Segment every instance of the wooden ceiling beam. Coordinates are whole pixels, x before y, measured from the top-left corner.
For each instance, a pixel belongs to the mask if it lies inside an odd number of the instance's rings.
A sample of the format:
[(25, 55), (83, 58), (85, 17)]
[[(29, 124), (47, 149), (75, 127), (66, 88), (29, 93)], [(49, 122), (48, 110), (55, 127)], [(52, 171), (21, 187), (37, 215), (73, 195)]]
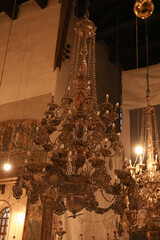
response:
[[(114, 34), (116, 34), (116, 30), (115, 26), (110, 26), (112, 27), (105, 28), (101, 30), (97, 31), (97, 40), (99, 40), (107, 38)], [(126, 30), (130, 30), (134, 28), (135, 28), (136, 20), (135, 18), (129, 21), (125, 22), (124, 22), (118, 25), (118, 31), (120, 32)], [(148, 19), (148, 23), (151, 22), (152, 22), (156, 21), (160, 19), (160, 15), (159, 12), (154, 14)], [(146, 24), (145, 23), (145, 21), (143, 20), (139, 20), (138, 25), (138, 26)]]
[[(16, 1), (15, 3), (15, 0), (5, 1), (7, 0), (0, 0), (0, 9), (3, 11), (12, 19), (13, 16), (13, 20), (16, 19), (17, 19), (18, 13), (18, 8), (19, 10), (18, 6), (18, 2)], [(14, 6), (15, 6), (15, 10), (14, 10)], [(14, 16), (13, 13), (13, 11), (14, 12)]]
[(102, 7), (104, 7), (115, 4), (116, 3), (120, 1), (118, 0), (97, 0), (93, 1), (90, 5), (90, 7), (89, 11), (92, 15), (93, 14), (98, 11), (102, 9), (104, 8)]
[(73, 0), (64, 0), (66, 1), (62, 1), (60, 13), (59, 22), (58, 33), (57, 38), (56, 49), (54, 63), (54, 71), (58, 66), (59, 70), (61, 67), (63, 56), (64, 50), (65, 48), (67, 35), (70, 21), (71, 14), (73, 6)]
[(119, 11), (119, 8), (121, 8), (121, 9), (125, 7), (127, 6), (125, 5), (129, 4), (125, 1), (123, 1), (120, 5), (118, 0), (116, 1), (115, 2), (116, 6), (111, 8), (111, 12), (110, 10), (109, 13), (104, 16), (104, 18), (101, 18), (98, 24), (98, 28), (102, 28), (101, 27), (109, 22), (112, 22), (115, 16), (115, 23), (117, 20), (117, 15)]
[[(135, 38), (136, 40), (136, 33), (132, 31), (126, 31), (124, 34), (118, 35), (118, 50), (121, 49), (124, 44), (126, 44), (126, 43), (131, 36), (132, 36), (133, 40)], [(108, 48), (109, 46), (110, 52), (113, 52), (117, 50), (117, 40), (115, 37), (115, 41), (111, 41), (111, 44), (108, 44), (107, 41), (106, 41)]]
[(48, 1), (49, 0), (35, 0), (39, 6), (43, 9), (43, 8), (47, 7)]
[[(129, 48), (121, 50), (118, 51), (119, 59), (121, 61), (126, 59), (136, 54), (136, 46), (135, 48), (133, 47), (134, 48)], [(160, 49), (160, 43), (158, 39), (155, 39), (157, 40), (151, 42), (150, 44), (149, 42), (149, 52), (152, 48), (152, 50), (155, 49)], [(139, 47), (139, 52), (140, 54), (139, 53), (140, 57), (144, 52), (145, 55), (146, 51), (146, 46), (145, 44), (140, 46)], [(116, 51), (111, 52), (110, 50), (110, 59), (111, 61), (115, 61), (116, 57)]]
[(76, 0), (75, 15), (79, 18), (83, 16), (84, 15), (87, 2), (87, 0)]

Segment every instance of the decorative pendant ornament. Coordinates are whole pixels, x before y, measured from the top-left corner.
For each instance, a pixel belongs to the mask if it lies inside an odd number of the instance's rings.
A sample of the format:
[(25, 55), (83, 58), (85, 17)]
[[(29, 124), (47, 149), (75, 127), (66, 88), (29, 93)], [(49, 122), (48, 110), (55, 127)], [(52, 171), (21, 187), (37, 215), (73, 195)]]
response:
[(154, 5), (152, 1), (153, 0), (136, 0), (134, 6), (134, 12), (136, 16), (142, 19), (145, 19), (151, 16), (154, 10)]

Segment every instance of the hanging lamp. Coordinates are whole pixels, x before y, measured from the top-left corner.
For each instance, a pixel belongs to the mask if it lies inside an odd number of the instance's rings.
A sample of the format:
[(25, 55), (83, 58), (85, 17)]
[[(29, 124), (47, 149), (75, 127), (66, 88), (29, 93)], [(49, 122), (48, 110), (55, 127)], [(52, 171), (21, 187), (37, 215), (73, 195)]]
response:
[[(119, 215), (121, 216), (121, 220), (120, 225), (123, 230), (126, 230), (130, 233), (146, 233), (149, 240), (159, 240), (160, 234), (160, 165), (159, 161), (160, 157), (160, 149), (159, 142), (158, 129), (156, 117), (156, 113), (154, 107), (150, 105), (150, 98), (149, 75), (148, 50), (148, 43), (147, 20), (146, 23), (146, 55), (147, 63), (146, 86), (147, 86), (146, 93), (146, 99), (147, 105), (142, 111), (141, 135), (140, 138), (139, 145), (137, 149), (137, 157), (133, 164), (130, 159), (129, 164), (125, 162), (122, 170), (117, 170), (115, 171), (123, 186), (120, 196), (123, 196), (124, 201), (124, 205), (121, 205), (121, 209), (117, 210)], [(145, 1), (149, 3), (152, 1)], [(116, 204), (118, 205), (118, 201)]]
[(18, 199), (22, 194), (24, 188), (29, 199), (34, 204), (40, 196), (42, 202), (44, 198), (48, 198), (52, 199), (52, 208), (57, 215), (63, 214), (67, 209), (73, 214), (73, 218), (77, 217), (77, 213), (84, 209), (102, 214), (108, 211), (112, 208), (112, 204), (106, 208), (100, 207), (96, 197), (96, 192), (99, 190), (108, 194), (114, 195), (118, 187), (111, 183), (111, 176), (106, 167), (107, 161), (113, 161), (116, 156), (122, 156), (123, 152), (123, 148), (119, 139), (119, 135), (115, 129), (115, 122), (118, 118), (117, 109), (119, 104), (117, 103), (115, 107), (109, 102), (109, 94), (106, 95), (106, 101), (100, 105), (97, 103), (95, 61), (95, 34), (96, 28), (94, 24), (88, 17), (88, 13), (86, 13), (83, 19), (77, 22), (75, 30), (75, 36), (68, 82), (66, 90), (60, 106), (55, 103), (54, 94), (50, 103), (47, 104), (48, 108), (44, 115), (45, 115), (37, 129), (37, 136), (33, 141), (35, 146), (39, 146), (51, 155), (50, 162), (36, 165), (33, 158), (29, 159), (25, 166), (23, 171), (13, 188), (13, 195)]

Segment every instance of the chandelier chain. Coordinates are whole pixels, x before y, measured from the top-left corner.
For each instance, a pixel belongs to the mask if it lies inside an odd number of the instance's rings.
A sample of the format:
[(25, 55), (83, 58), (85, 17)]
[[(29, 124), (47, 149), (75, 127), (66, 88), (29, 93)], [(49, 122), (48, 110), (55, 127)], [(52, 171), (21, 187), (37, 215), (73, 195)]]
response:
[(14, 1), (12, 16), (11, 18), (10, 25), (8, 35), (6, 47), (5, 52), (3, 63), (1, 75), (0, 82), (0, 87), (1, 87), (3, 79), (4, 73), (6, 62), (6, 60), (8, 52), (9, 45), (11, 32), (12, 28), (13, 21), (15, 13), (16, 6), (17, 0)]
[(147, 85), (147, 91), (146, 89), (147, 96), (146, 94), (148, 105), (149, 103), (150, 90), (149, 83), (149, 58), (148, 47), (149, 49), (148, 44), (148, 26), (147, 19), (145, 19), (145, 23), (146, 37), (146, 59), (147, 71), (146, 75)]

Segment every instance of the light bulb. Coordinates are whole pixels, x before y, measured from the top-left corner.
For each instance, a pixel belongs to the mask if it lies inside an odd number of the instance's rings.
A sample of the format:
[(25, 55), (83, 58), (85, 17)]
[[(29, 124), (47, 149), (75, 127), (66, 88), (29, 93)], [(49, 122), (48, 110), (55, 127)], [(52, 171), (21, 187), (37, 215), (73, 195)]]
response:
[(136, 150), (137, 155), (141, 155), (143, 152), (143, 147), (139, 146), (138, 147), (137, 145)]
[(152, 169), (153, 167), (152, 163), (149, 163), (148, 167), (149, 165), (149, 169)]
[(5, 171), (9, 171), (11, 168), (11, 164), (10, 163), (6, 163), (5, 165), (4, 163), (4, 169)]
[(142, 156), (140, 156), (140, 164), (144, 163), (143, 162)]

